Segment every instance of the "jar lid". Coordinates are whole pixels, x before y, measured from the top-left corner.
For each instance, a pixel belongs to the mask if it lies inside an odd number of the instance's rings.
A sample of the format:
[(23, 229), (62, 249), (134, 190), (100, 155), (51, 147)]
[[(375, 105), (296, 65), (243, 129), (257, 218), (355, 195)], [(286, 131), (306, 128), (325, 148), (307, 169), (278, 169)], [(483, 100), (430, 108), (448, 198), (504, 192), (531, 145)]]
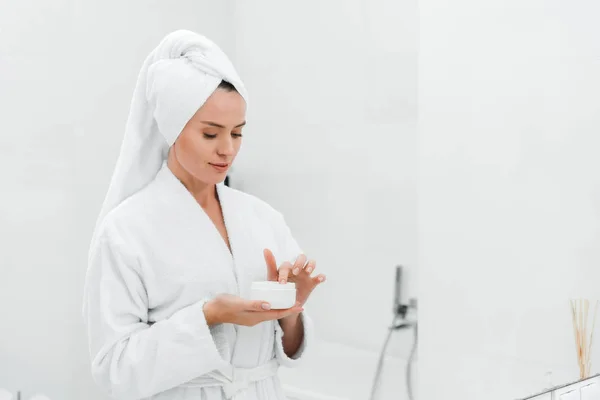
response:
[(289, 282), (282, 284), (276, 281), (259, 281), (257, 282), (252, 282), (252, 289), (263, 290), (295, 290), (295, 283)]

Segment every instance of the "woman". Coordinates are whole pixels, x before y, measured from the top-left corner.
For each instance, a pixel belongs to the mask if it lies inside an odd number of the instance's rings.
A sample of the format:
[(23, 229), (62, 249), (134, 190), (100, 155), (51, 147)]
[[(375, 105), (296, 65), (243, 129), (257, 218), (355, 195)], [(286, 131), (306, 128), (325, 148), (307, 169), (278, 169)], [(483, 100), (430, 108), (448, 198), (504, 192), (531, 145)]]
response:
[[(246, 112), (247, 94), (244, 86), (225, 54), (207, 38), (188, 31), (177, 31), (167, 36), (147, 58), (138, 79), (120, 155), (92, 240), (84, 297), (84, 314), (88, 331), (93, 378), (115, 399), (262, 399), (285, 399), (276, 374), (279, 365), (294, 366), (304, 357), (306, 347), (312, 339), (311, 322), (302, 307), (315, 287), (325, 279), (324, 275), (311, 276), (316, 264), (304, 256), (280, 213), (261, 200), (223, 185), (227, 171), (239, 151)], [(251, 281), (267, 280), (294, 281), (297, 288), (297, 304), (288, 310), (271, 310), (265, 302), (248, 300)], [(275, 260), (285, 261), (278, 268)]]

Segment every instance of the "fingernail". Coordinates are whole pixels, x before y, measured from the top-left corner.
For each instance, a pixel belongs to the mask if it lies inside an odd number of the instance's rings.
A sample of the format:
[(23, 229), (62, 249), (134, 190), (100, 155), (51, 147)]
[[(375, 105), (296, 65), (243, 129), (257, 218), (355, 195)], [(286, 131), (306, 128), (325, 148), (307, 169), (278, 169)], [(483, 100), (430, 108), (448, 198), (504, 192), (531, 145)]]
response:
[(271, 307), (270, 306), (268, 303), (263, 303), (261, 307), (265, 310), (270, 310)]
[(298, 267), (297, 269), (296, 267), (293, 271), (294, 276), (295, 275), (298, 275), (299, 271)]
[(308, 273), (311, 273), (313, 271), (312, 267), (308, 267), (307, 270)]
[(285, 284), (286, 282), (286, 280), (285, 279), (281, 279), (280, 282), (281, 284)]
[(318, 280), (321, 282), (323, 282), (324, 278), (323, 277), (319, 277)]

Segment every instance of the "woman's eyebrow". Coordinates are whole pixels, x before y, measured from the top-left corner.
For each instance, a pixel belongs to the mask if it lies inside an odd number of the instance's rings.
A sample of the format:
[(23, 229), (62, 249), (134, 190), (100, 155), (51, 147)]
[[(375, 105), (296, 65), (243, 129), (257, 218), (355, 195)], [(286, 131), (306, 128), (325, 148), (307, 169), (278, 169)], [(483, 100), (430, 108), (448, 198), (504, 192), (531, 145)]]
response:
[[(201, 122), (208, 125), (220, 128), (224, 128), (226, 127), (222, 125), (211, 121), (199, 121)], [(245, 121), (235, 126), (236, 128), (244, 126), (246, 123), (246, 121)]]

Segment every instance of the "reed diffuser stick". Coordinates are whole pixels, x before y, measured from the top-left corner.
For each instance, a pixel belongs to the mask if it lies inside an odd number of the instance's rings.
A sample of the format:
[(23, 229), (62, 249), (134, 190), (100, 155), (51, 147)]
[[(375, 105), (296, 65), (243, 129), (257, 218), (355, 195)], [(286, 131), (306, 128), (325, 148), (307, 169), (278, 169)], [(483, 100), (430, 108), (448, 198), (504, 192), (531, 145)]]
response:
[(581, 371), (581, 359), (579, 351), (580, 349), (580, 338), (577, 320), (578, 313), (577, 315), (577, 300), (571, 300), (570, 303), (571, 303), (572, 315), (574, 333), (576, 344), (576, 351), (577, 361), (580, 369)]
[(588, 329), (590, 325), (590, 301), (587, 299), (572, 299), (570, 301), (576, 348), (576, 353), (579, 370), (580, 379), (585, 379), (589, 377), (591, 372), (591, 361), (593, 338), (598, 305), (600, 302), (596, 301), (594, 305), (590, 332)]
[(586, 372), (587, 376), (590, 376), (591, 372), (591, 362), (592, 348), (593, 340), (595, 329), (595, 325), (599, 301), (596, 301), (594, 308), (593, 314), (592, 329), (590, 334), (590, 338), (588, 352), (589, 356), (587, 362), (586, 368)]

